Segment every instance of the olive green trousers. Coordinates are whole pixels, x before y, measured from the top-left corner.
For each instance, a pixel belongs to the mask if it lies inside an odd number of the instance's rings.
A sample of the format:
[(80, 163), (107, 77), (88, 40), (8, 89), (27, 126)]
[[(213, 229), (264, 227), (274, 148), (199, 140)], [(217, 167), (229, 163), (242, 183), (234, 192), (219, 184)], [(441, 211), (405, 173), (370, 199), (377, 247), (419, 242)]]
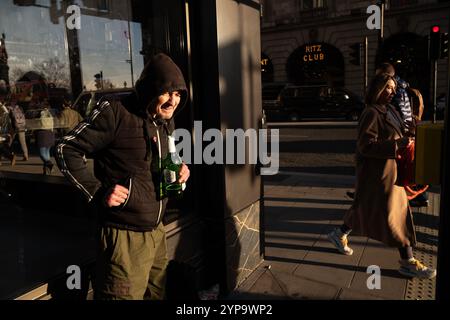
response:
[(156, 300), (164, 299), (166, 278), (166, 270), (168, 262), (167, 253), (166, 235), (164, 227), (161, 222), (158, 227), (152, 231), (144, 232), (138, 232), (119, 229), (111, 227), (101, 227), (99, 230), (99, 249), (96, 266), (96, 275), (94, 281), (94, 299), (99, 300), (141, 300), (145, 299)]

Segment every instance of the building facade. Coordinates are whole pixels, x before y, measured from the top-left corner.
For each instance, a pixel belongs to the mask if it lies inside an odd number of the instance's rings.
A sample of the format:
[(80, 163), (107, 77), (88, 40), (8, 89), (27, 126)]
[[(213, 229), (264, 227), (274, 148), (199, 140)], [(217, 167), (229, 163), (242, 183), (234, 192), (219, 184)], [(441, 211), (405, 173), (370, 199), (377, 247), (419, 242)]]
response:
[[(398, 74), (409, 82), (411, 86), (419, 88), (427, 101), (431, 99), (433, 69), (428, 57), (428, 38), (432, 25), (439, 25), (442, 32), (448, 32), (450, 2), (435, 0), (416, 0), (412, 1), (388, 0), (385, 5), (383, 42), (379, 42), (380, 30), (368, 30), (367, 21), (371, 15), (367, 10), (369, 6), (376, 4), (376, 1), (347, 0), (343, 1), (317, 0), (262, 0), (262, 64), (271, 66), (262, 69), (271, 71), (263, 75), (263, 81), (294, 82), (307, 85), (321, 83), (346, 87), (362, 97), (365, 89), (364, 56), (360, 66), (351, 63), (351, 46), (358, 42), (364, 44), (366, 36), (368, 41), (368, 79), (374, 74), (375, 66), (381, 62), (388, 61), (395, 64)], [(438, 83), (437, 96), (445, 93), (447, 86), (447, 59), (440, 59), (438, 65)]]

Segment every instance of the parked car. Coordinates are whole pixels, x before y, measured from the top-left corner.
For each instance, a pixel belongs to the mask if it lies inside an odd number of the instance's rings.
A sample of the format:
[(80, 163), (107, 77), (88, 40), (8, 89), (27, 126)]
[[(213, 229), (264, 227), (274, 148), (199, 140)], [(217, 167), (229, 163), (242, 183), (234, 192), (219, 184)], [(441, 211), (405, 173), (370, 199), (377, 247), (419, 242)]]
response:
[(263, 84), (262, 89), (262, 99), (263, 111), (265, 116), (268, 121), (280, 120), (283, 116), (281, 108), (281, 99), (280, 94), (281, 92), (287, 84), (285, 83), (266, 83), (268, 84)]
[(121, 88), (119, 89), (108, 89), (92, 91), (83, 91), (78, 97), (73, 104), (72, 108), (80, 113), (82, 117), (87, 117), (92, 111), (95, 107), (98, 102), (104, 97), (111, 95), (121, 97), (129, 94), (134, 90), (130, 88)]
[(297, 121), (304, 118), (344, 118), (353, 121), (357, 121), (364, 107), (363, 99), (345, 88), (337, 88), (323, 85), (317, 86), (307, 86), (287, 85), (280, 93), (281, 112), (289, 121)]

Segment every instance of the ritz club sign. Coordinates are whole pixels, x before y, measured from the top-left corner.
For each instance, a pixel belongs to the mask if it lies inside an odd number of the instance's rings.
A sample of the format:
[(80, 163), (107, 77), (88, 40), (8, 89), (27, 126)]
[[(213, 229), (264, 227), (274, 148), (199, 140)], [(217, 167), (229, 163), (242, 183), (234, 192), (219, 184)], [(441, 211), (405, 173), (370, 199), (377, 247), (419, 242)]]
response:
[(323, 51), (322, 45), (321, 44), (318, 44), (314, 45), (306, 45), (305, 48), (305, 52), (303, 56), (303, 61), (306, 63), (312, 62), (323, 61), (325, 60), (325, 54)]

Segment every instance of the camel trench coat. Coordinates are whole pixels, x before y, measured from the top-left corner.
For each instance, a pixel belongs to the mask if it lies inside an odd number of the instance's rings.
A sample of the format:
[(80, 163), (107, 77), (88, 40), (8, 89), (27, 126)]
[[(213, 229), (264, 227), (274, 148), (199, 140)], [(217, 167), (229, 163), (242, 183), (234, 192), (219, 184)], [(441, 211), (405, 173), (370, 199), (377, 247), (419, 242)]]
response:
[(395, 185), (397, 178), (397, 165), (395, 160), (397, 151), (395, 140), (402, 137), (402, 124), (400, 116), (391, 105), (367, 105), (360, 118), (356, 152), (356, 190), (353, 205), (344, 216), (344, 223), (353, 230), (353, 233), (371, 238), (382, 242), (391, 247), (415, 246), (416, 242), (413, 219), (404, 187)]

